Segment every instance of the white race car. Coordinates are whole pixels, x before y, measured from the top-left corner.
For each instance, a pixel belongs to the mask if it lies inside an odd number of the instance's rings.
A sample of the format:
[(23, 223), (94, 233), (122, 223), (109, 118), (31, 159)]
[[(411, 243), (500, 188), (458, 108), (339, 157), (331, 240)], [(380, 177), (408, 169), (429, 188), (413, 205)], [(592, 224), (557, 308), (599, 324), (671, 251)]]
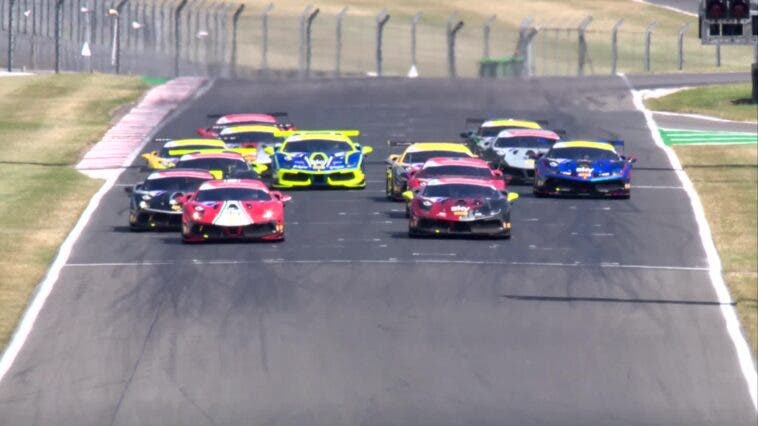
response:
[(524, 182), (530, 182), (534, 177), (534, 162), (535, 154), (544, 154), (551, 148), (554, 143), (560, 140), (558, 133), (549, 130), (537, 129), (508, 129), (500, 132), (495, 140), (483, 153), (483, 158), (502, 171), (505, 176)]

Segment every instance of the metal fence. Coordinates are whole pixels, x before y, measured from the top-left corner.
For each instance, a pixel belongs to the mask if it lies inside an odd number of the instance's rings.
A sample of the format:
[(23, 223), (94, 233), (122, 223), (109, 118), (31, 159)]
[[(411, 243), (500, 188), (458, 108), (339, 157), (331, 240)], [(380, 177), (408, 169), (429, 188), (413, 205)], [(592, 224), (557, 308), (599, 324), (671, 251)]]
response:
[(242, 5), (201, 0), (0, 0), (0, 44), (3, 68), (43, 70), (113, 72), (156, 76), (197, 75), (253, 77), (268, 76), (293, 76), (302, 77), (360, 75), (380, 76), (475, 77), (482, 73), (482, 58), (517, 59), (520, 67), (509, 73), (525, 76), (598, 75), (620, 72), (630, 73), (721, 70), (742, 71), (748, 68), (758, 47), (740, 46), (701, 46), (695, 30), (685, 23), (677, 31), (659, 30), (653, 21), (646, 30), (625, 30), (622, 20), (611, 28), (593, 28), (591, 16), (571, 26), (537, 25), (528, 17), (517, 28), (498, 21), (495, 16), (475, 22), (465, 22), (455, 14), (446, 17), (426, 15), (422, 12), (409, 16), (393, 16), (391, 11), (383, 10), (374, 15), (352, 14), (347, 7), (337, 12), (325, 13), (310, 5), (298, 15), (278, 12), (274, 4), (253, 10)]

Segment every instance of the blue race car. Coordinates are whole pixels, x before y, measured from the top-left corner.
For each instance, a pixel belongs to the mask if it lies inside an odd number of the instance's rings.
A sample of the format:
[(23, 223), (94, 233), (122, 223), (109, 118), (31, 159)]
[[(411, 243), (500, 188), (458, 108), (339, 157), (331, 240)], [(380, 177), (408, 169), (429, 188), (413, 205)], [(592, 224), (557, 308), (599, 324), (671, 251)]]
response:
[(620, 141), (608, 142), (578, 141), (556, 142), (546, 154), (535, 154), (535, 177), (533, 189), (535, 196), (540, 197), (551, 195), (583, 195), (620, 198), (626, 199), (630, 197), (632, 164), (636, 162), (635, 158), (622, 156), (617, 152), (616, 147), (622, 147), (624, 143)]

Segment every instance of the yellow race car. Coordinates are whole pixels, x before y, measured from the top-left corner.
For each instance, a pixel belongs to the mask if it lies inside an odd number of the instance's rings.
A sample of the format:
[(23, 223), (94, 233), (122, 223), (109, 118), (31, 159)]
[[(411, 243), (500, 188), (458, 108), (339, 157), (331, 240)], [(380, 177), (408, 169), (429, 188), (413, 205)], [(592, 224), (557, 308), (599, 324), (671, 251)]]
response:
[(444, 157), (451, 158), (472, 158), (477, 156), (464, 144), (453, 142), (419, 142), (413, 143), (402, 140), (391, 140), (387, 142), (390, 147), (407, 146), (402, 154), (391, 154), (386, 161), (387, 166), (386, 177), (386, 197), (392, 200), (402, 200), (402, 193), (407, 190), (407, 182), (411, 171), (421, 167), (428, 159)]
[(358, 130), (299, 131), (281, 131), (276, 134), (289, 137), (281, 144), (266, 148), (266, 152), (272, 157), (273, 186), (279, 188), (331, 187), (336, 188), (365, 188), (364, 157), (374, 151), (371, 146), (361, 146), (350, 138), (360, 135)]
[(141, 156), (147, 163), (148, 169), (155, 170), (161, 170), (175, 167), (181, 156), (193, 153), (210, 153), (235, 152), (241, 154), (257, 173), (261, 174), (268, 169), (265, 159), (259, 161), (257, 148), (253, 147), (228, 147), (225, 142), (219, 139), (189, 139), (167, 140), (160, 150), (156, 150), (146, 153)]

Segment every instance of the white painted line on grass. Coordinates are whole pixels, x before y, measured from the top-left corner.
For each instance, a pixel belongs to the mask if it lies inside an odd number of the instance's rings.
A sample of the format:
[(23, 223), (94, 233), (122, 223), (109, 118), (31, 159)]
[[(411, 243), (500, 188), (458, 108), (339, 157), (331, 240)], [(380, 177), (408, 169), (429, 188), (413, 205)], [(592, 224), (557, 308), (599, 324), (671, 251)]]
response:
[(721, 274), (722, 265), (712, 237), (711, 231), (705, 216), (704, 208), (691, 180), (682, 169), (681, 164), (674, 150), (664, 144), (651, 111), (645, 107), (640, 91), (635, 90), (628, 78), (623, 74), (619, 74), (630, 90), (635, 107), (643, 114), (653, 139), (657, 146), (663, 150), (689, 197), (703, 247), (707, 257), (709, 266), (708, 270), (711, 283), (721, 305), (720, 309), (725, 322), (727, 332), (734, 345), (740, 368), (746, 381), (750, 397), (755, 409), (758, 411), (758, 375), (752, 357), (750, 348), (741, 330), (740, 325), (731, 296)]
[(651, 111), (652, 113), (657, 115), (677, 117), (694, 119), (706, 121), (717, 122), (721, 123), (742, 124), (754, 124), (758, 123), (757, 121), (741, 121), (729, 120), (705, 115), (688, 113), (681, 113), (662, 111)]
[[(38, 285), (36, 291), (22, 317), (7, 347), (0, 358), (0, 383), (2, 381), (23, 347), (47, 299), (52, 292), (62, 269), (66, 264), (72, 252), (74, 246), (92, 217), (104, 196), (112, 188), (123, 171), (123, 167), (109, 175), (104, 183), (92, 198), (73, 228), (63, 242), (55, 258), (42, 281)], [(134, 152), (125, 160), (125, 164), (131, 163), (152, 137), (158, 128), (154, 128), (146, 135), (141, 143), (136, 147)], [(194, 93), (191, 99), (196, 99), (206, 92), (211, 85), (207, 84)], [(192, 102), (186, 102), (170, 114), (167, 119), (185, 109)]]

